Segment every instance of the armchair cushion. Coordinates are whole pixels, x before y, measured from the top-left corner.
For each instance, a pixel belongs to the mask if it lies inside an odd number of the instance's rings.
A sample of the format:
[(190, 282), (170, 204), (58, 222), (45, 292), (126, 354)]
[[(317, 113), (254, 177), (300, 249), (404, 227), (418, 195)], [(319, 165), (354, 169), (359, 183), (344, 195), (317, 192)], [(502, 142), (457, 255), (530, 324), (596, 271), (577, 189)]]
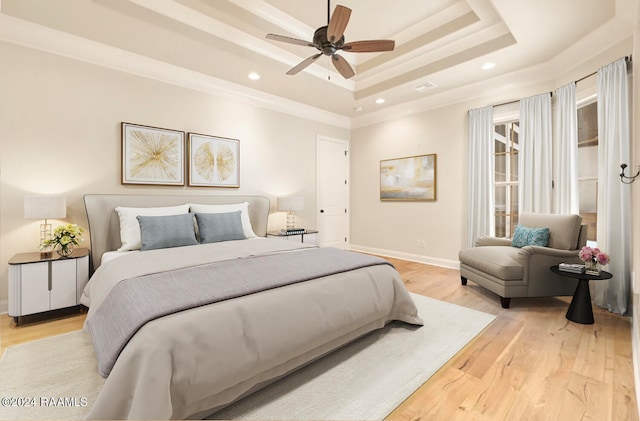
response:
[(498, 246), (485, 246), (483, 247), (470, 248), (459, 252), (459, 258), (461, 262), (480, 271), (504, 280), (519, 280), (523, 279), (523, 266), (518, 260), (518, 256), (520, 249), (512, 247)]
[(527, 246), (535, 246), (546, 247), (548, 246), (550, 233), (549, 228), (530, 228), (522, 225), (518, 225), (515, 230), (512, 240), (512, 246), (514, 247), (521, 248)]

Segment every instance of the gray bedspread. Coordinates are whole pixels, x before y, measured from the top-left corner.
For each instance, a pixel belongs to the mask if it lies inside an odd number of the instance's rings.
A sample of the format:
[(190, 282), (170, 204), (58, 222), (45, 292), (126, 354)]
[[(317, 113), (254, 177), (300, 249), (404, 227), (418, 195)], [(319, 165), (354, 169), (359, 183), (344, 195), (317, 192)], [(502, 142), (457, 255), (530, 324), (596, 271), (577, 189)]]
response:
[(162, 272), (126, 279), (115, 286), (87, 323), (98, 361), (99, 372), (104, 377), (108, 376), (121, 351), (137, 330), (149, 321), (180, 311), (274, 288), (315, 279), (360, 268), (391, 263), (378, 257), (330, 248), (311, 248), (302, 250), (293, 257), (289, 254), (270, 254), (246, 257), (240, 262), (236, 259)]
[[(398, 273), (392, 266), (383, 264), (365, 267), (325, 276), (310, 282), (299, 282), (205, 305), (167, 315), (145, 323), (130, 339), (119, 355), (95, 402), (90, 402), (89, 419), (200, 419), (339, 347), (394, 320), (420, 325), (422, 321), (413, 302)], [(109, 261), (100, 266), (89, 282), (81, 299), (89, 308), (86, 329), (113, 288), (124, 280), (167, 271), (178, 273), (180, 269), (220, 262), (235, 262), (242, 266), (245, 257), (282, 254), (283, 258), (295, 261), (305, 252), (306, 245), (284, 240), (267, 238), (200, 245), (135, 253)], [(136, 307), (142, 301), (156, 299), (151, 288), (145, 296), (121, 306)]]

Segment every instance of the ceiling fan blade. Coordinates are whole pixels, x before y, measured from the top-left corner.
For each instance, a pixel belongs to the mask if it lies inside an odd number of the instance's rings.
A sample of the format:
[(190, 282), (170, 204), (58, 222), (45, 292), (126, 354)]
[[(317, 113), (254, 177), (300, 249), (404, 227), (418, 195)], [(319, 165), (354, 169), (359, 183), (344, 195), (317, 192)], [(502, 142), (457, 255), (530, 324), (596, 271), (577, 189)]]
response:
[(272, 34), (271, 33), (266, 35), (266, 38), (269, 39), (282, 42), (299, 45), (306, 46), (310, 46), (315, 48), (315, 45), (311, 42), (295, 38), (280, 35)]
[(357, 41), (344, 44), (342, 50), (349, 52), (359, 53), (360, 52), (380, 52), (393, 51), (395, 47), (395, 40), (366, 40), (364, 41)]
[(346, 79), (348, 79), (355, 75), (355, 72), (351, 66), (347, 61), (347, 60), (340, 56), (336, 54), (331, 56), (332, 62), (340, 74)]
[(322, 53), (320, 53), (312, 56), (299, 63), (299, 64), (289, 70), (286, 74), (289, 75), (294, 75), (296, 74), (314, 62), (321, 56), (322, 56)]
[(350, 18), (351, 13), (351, 9), (340, 5), (337, 5), (332, 15), (328, 25), (327, 34), (327, 41), (332, 42), (339, 40), (343, 35)]

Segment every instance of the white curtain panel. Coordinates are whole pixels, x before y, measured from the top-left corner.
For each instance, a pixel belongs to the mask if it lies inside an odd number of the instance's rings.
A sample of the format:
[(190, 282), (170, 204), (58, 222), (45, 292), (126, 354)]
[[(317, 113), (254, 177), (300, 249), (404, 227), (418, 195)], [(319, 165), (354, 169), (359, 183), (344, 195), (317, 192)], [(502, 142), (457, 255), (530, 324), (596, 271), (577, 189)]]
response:
[(550, 93), (539, 95), (522, 99), (520, 103), (520, 133), (519, 142), (520, 146), (519, 159), (519, 212), (529, 212), (552, 213), (552, 116), (551, 97)]
[(573, 82), (559, 88), (555, 91), (556, 105), (555, 109), (554, 144), (554, 176), (555, 186), (553, 190), (554, 206), (555, 213), (562, 214), (579, 214), (578, 159), (577, 103), (576, 92), (576, 84)]
[(598, 116), (598, 215), (597, 246), (610, 255), (611, 261), (606, 270), (613, 274), (613, 278), (607, 281), (594, 281), (594, 301), (597, 305), (619, 314), (625, 314), (628, 308), (630, 295), (631, 225), (630, 185), (621, 183), (619, 175), (621, 163), (630, 163), (630, 147), (629, 111), (626, 60), (623, 58), (600, 69), (597, 74)]
[(468, 246), (473, 247), (477, 238), (481, 236), (491, 236), (495, 234), (495, 221), (493, 213), (495, 200), (494, 187), (494, 155), (493, 124), (493, 106), (469, 110), (469, 133), (468, 138), (469, 146), (468, 199)]

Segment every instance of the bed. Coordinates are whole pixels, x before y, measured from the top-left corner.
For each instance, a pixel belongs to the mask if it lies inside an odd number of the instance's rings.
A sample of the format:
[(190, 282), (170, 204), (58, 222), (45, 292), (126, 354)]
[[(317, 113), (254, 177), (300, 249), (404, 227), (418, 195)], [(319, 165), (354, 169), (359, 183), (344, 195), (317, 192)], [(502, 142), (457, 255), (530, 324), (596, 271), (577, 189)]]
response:
[[(86, 195), (84, 199), (89, 225), (93, 274), (85, 289), (81, 300), (89, 309), (84, 328), (90, 333), (98, 359), (98, 370), (107, 379), (87, 419), (201, 419), (353, 340), (396, 319), (416, 326), (423, 323), (397, 271), (384, 260), (371, 256), (329, 248), (321, 248), (275, 238), (265, 238), (270, 200), (260, 196), (236, 196)], [(148, 247), (166, 240), (164, 236), (189, 217), (198, 241), (174, 247)], [(126, 230), (132, 214), (139, 223), (138, 232), (143, 251), (124, 240), (130, 236)], [(163, 215), (166, 209), (187, 205), (187, 216)]]

